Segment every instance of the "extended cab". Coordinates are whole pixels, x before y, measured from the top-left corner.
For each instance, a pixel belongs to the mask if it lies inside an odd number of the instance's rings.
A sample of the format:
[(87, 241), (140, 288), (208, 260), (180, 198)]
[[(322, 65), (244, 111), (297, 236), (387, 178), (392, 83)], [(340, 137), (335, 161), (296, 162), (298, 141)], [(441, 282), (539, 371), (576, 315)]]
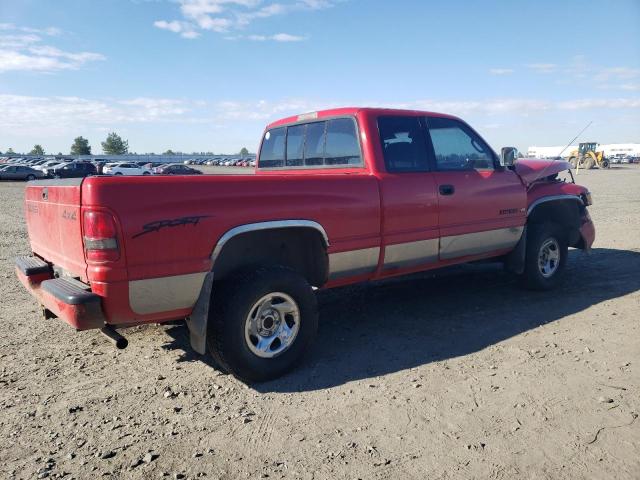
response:
[(502, 262), (530, 288), (549, 289), (557, 285), (565, 268), (569, 246), (589, 251), (596, 234), (587, 210), (592, 198), (586, 188), (558, 178), (559, 173), (571, 167), (563, 161), (513, 160), (513, 149), (505, 149), (500, 157), (467, 123), (453, 116), (426, 112), (345, 107), (277, 120), (265, 129), (255, 175), (101, 177), (33, 182), (26, 187), (25, 209), (32, 255), (16, 259), (17, 275), (43, 306), (45, 317), (59, 317), (77, 330), (100, 329), (125, 347), (126, 342), (114, 329), (186, 318), (193, 348), (203, 354), (208, 351), (222, 368), (245, 380), (258, 381), (277, 377), (293, 367), (312, 342), (318, 320), (315, 290), (374, 280), (489, 258)]

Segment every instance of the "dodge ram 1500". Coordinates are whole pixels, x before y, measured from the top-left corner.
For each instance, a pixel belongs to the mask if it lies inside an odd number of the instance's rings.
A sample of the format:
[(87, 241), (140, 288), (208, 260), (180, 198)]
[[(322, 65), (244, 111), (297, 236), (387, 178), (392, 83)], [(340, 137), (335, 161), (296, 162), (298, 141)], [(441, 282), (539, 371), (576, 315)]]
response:
[(428, 112), (362, 108), (342, 108), (295, 116), (269, 124), (263, 135), (255, 175), (151, 176), (99, 176), (30, 182), (26, 188), (25, 211), (32, 254), (15, 260), (17, 276), (42, 305), (45, 317), (59, 317), (77, 330), (100, 329), (123, 347), (127, 344), (116, 328), (186, 319), (193, 348), (203, 355), (208, 351), (220, 367), (247, 381), (260, 381), (280, 376), (293, 367), (312, 342), (319, 322), (315, 290), (384, 278), (490, 258), (501, 261), (531, 289), (548, 289), (557, 285), (565, 268), (569, 246), (589, 250), (596, 234), (587, 209), (592, 199), (588, 189), (557, 177), (570, 167), (565, 161), (513, 160), (513, 150), (506, 148), (499, 156), (467, 123), (453, 116)]

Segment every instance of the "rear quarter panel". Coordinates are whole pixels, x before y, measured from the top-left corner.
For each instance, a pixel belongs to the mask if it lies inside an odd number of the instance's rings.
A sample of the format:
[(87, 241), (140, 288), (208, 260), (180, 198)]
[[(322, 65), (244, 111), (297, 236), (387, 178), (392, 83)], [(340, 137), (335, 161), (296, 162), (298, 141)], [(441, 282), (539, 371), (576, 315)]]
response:
[[(116, 215), (122, 234), (122, 253), (125, 257), (129, 284), (138, 280), (190, 274), (209, 271), (212, 267), (211, 255), (217, 242), (225, 232), (240, 225), (275, 220), (312, 220), (323, 226), (330, 240), (329, 253), (379, 246), (380, 204), (377, 180), (372, 175), (335, 172), (319, 175), (301, 174), (266, 175), (247, 175), (140, 177), (90, 177), (83, 184), (83, 208), (99, 207), (108, 209)], [(89, 278), (107, 280), (100, 273), (99, 266), (88, 266)]]

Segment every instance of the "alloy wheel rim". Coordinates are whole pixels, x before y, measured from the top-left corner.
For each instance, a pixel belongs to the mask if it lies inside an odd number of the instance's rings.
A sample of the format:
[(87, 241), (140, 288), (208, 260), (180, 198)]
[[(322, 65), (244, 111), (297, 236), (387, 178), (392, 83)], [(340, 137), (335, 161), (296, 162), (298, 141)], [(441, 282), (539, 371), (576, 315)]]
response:
[(541, 245), (538, 255), (538, 267), (541, 274), (545, 278), (549, 278), (554, 275), (558, 268), (560, 263), (560, 248), (558, 242), (555, 238), (548, 238)]
[(282, 354), (291, 348), (299, 332), (300, 326), (300, 310), (293, 297), (281, 292), (274, 292), (261, 297), (250, 309), (245, 322), (245, 340), (250, 351), (260, 358), (273, 358)]

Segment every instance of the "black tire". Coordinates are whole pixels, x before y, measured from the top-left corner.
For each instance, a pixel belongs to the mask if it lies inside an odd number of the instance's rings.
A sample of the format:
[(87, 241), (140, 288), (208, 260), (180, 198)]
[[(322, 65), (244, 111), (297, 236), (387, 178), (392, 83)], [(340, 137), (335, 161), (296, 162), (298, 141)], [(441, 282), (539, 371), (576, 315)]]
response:
[[(534, 224), (528, 226), (527, 233), (526, 253), (525, 260), (525, 269), (522, 275), (523, 282), (526, 287), (533, 290), (549, 290), (556, 287), (561, 280), (566, 266), (568, 251), (566, 235), (561, 225), (550, 223)], [(548, 271), (546, 276), (539, 264), (542, 248), (546, 244), (550, 247), (552, 251), (557, 251), (559, 259), (555, 268), (552, 273)]]
[(594, 160), (590, 156), (586, 158), (585, 158), (583, 162), (583, 168), (587, 170), (593, 169), (594, 167)]
[(120, 172), (117, 172), (113, 175), (121, 175), (119, 176), (124, 175)]
[(569, 160), (569, 162), (574, 169), (576, 169), (578, 164), (578, 161), (576, 157), (571, 157)]
[[(308, 350), (316, 335), (318, 323), (318, 310), (316, 297), (310, 285), (303, 276), (287, 268), (277, 267), (262, 267), (233, 276), (214, 288), (207, 332), (207, 347), (214, 360), (220, 367), (243, 381), (260, 382), (274, 379), (283, 375), (295, 367), (301, 358)], [(285, 293), (294, 300), (299, 310), (299, 329), (292, 343), (280, 354), (272, 358), (261, 358), (252, 351), (246, 340), (245, 327), (251, 309), (261, 298), (274, 292)]]
[(35, 175), (31, 174), (30, 174), (26, 177), (26, 181), (32, 181), (36, 179)]

